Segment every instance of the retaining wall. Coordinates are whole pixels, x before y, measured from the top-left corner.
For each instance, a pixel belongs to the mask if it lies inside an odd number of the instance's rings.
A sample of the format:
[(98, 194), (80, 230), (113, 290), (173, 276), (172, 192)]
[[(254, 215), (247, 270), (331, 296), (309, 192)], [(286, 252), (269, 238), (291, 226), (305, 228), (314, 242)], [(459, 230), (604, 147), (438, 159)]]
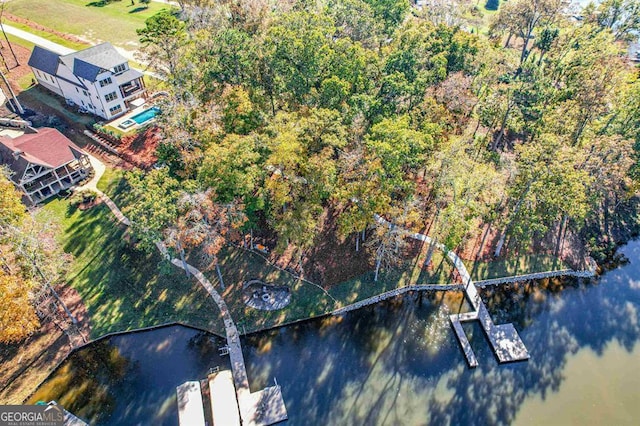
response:
[(474, 282), (477, 287), (484, 287), (502, 284), (512, 283), (525, 281), (536, 280), (555, 277), (566, 276), (584, 278), (590, 278), (596, 275), (594, 270), (589, 270), (577, 271), (569, 269), (561, 270), (543, 272), (506, 277), (477, 281)]
[(372, 297), (365, 299), (335, 310), (330, 314), (334, 315), (338, 315), (361, 308), (365, 306), (371, 305), (411, 291), (426, 291), (424, 290), (437, 291), (461, 290), (465, 289), (462, 284), (449, 284), (445, 285), (431, 284), (425, 285), (412, 285), (403, 287), (388, 291)]

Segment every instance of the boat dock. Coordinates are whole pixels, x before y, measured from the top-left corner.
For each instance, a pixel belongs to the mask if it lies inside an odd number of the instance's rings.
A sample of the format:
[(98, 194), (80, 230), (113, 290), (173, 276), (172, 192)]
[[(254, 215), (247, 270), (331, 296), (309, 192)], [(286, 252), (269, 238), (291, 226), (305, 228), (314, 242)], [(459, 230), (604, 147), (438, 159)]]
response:
[(213, 424), (217, 425), (240, 426), (241, 424), (237, 401), (231, 372), (227, 370), (211, 374), (208, 377)]
[(474, 368), (478, 363), (461, 323), (478, 320), (484, 331), (499, 362), (502, 363), (520, 361), (529, 359), (528, 351), (512, 324), (495, 325), (484, 303), (481, 299), (474, 283), (458, 256), (450, 252), (449, 258), (455, 257), (454, 265), (465, 283), (465, 295), (475, 311), (450, 315), (450, 320), (468, 363), (469, 367)]
[[(185, 268), (197, 279), (208, 292), (219, 307), (224, 324), (227, 344), (224, 352), (229, 356), (234, 387), (242, 425), (268, 426), (286, 420), (288, 416), (279, 384), (254, 393), (250, 389), (244, 359), (240, 342), (240, 335), (225, 302), (207, 278), (197, 269), (190, 265), (184, 264), (179, 259), (173, 259), (172, 263), (178, 267)], [(179, 422), (183, 426), (191, 426), (190, 424)]]
[(206, 426), (200, 381), (190, 381), (184, 383), (176, 388), (177, 395), (178, 413), (179, 421), (180, 425), (201, 426)]
[(456, 335), (461, 346), (465, 354), (468, 364), (472, 368), (477, 367), (478, 363), (474, 353), (468, 340), (465, 332), (463, 328), (459, 319), (454, 319), (455, 315), (451, 315), (450, 320), (453, 327)]
[[(470, 312), (450, 315), (450, 321), (470, 367), (476, 367), (478, 363), (461, 323), (463, 322), (479, 320), (497, 358), (500, 363), (519, 361), (529, 359), (528, 351), (512, 324), (496, 325), (491, 318), (468, 271), (459, 256), (442, 244), (435, 241), (427, 235), (419, 233), (410, 233), (408, 237), (428, 244), (432, 244), (446, 255), (457, 271), (464, 285), (465, 296), (474, 310)], [(376, 214), (375, 219), (378, 223), (391, 225), (387, 220)]]

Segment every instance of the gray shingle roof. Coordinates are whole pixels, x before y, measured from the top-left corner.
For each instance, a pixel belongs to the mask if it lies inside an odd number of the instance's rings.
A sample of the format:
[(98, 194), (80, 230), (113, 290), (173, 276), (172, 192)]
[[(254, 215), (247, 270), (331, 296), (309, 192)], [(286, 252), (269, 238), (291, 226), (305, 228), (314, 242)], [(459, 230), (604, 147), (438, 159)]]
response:
[(58, 65), (60, 56), (53, 52), (38, 46), (34, 46), (34, 48), (28, 62), (28, 65), (39, 70), (52, 75), (56, 75)]
[(111, 69), (116, 66), (127, 62), (127, 59), (120, 55), (110, 43), (107, 42), (79, 51), (59, 57), (72, 70), (74, 74), (89, 81), (95, 81), (96, 77), (102, 69), (107, 70)]
[(121, 74), (115, 76), (115, 79), (118, 85), (121, 85), (129, 82), (135, 79), (143, 76), (144, 75), (140, 72), (136, 70), (132, 69), (128, 69), (128, 70), (124, 72)]

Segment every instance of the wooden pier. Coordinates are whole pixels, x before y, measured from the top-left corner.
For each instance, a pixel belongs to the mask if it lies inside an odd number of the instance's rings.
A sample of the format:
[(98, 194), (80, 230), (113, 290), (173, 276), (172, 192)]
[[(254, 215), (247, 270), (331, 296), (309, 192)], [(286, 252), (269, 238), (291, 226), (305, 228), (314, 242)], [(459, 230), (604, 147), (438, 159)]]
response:
[(468, 364), (472, 368), (477, 367), (478, 363), (474, 353), (468, 340), (465, 332), (463, 328), (459, 319), (455, 315), (451, 315), (450, 320), (453, 327), (456, 335), (461, 346), (465, 354)]
[(204, 408), (200, 382), (198, 381), (190, 381), (184, 383), (176, 388), (178, 409), (179, 425), (199, 426), (206, 426), (204, 411)]
[[(465, 295), (473, 308), (472, 312), (463, 313), (450, 315), (450, 321), (470, 367), (476, 367), (478, 363), (461, 323), (462, 322), (479, 320), (497, 358), (500, 363), (519, 361), (529, 359), (528, 351), (512, 324), (496, 325), (491, 318), (462, 260), (452, 251), (442, 244), (434, 242), (429, 236), (418, 233), (412, 233), (409, 237), (429, 244), (433, 244), (444, 253), (451, 262), (459, 274), (464, 285)], [(377, 222), (391, 226), (391, 224), (379, 215), (374, 215)]]
[[(230, 361), (233, 380), (242, 425), (266, 426), (286, 420), (288, 416), (280, 388), (277, 384), (273, 387), (269, 387), (257, 392), (253, 393), (250, 390), (244, 359), (240, 342), (240, 335), (224, 300), (214, 288), (210, 281), (197, 269), (190, 265), (184, 264), (178, 259), (173, 259), (172, 263), (178, 267), (185, 268), (198, 280), (209, 293), (219, 308), (225, 326), (228, 354)], [(187, 426), (187, 423), (180, 425)]]
[(450, 320), (455, 332), (457, 338), (465, 354), (469, 367), (473, 368), (479, 365), (460, 322), (473, 321), (478, 320), (484, 331), (499, 362), (502, 363), (526, 360), (529, 359), (529, 354), (523, 342), (512, 324), (495, 325), (491, 317), (479, 295), (476, 287), (461, 261), (453, 263), (456, 267), (465, 281), (465, 294), (475, 311), (465, 313), (450, 315)]
[(214, 425), (237, 426), (241, 425), (240, 416), (231, 372), (227, 370), (208, 375), (208, 379), (210, 394), (210, 399), (213, 422)]

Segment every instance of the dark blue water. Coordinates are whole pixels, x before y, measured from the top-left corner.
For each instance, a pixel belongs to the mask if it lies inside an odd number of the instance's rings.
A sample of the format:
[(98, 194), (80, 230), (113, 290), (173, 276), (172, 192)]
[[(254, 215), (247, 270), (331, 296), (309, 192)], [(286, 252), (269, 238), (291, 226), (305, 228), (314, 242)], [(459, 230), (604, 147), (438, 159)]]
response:
[[(272, 384), (275, 376), (282, 389), (292, 425), (459, 424), (634, 424), (640, 413), (640, 397), (636, 390), (640, 382), (640, 351), (637, 343), (640, 339), (640, 242), (633, 242), (620, 251), (631, 261), (595, 280), (585, 282), (539, 283), (482, 291), (483, 298), (497, 323), (513, 322), (531, 356), (530, 361), (499, 366), (479, 326), (466, 324), (480, 366), (469, 370), (446, 317), (461, 306), (461, 295), (453, 292), (411, 295), (340, 317), (314, 321), (248, 337), (242, 341), (252, 390)], [(216, 347), (193, 330), (179, 327), (109, 339), (75, 355), (40, 389), (39, 399), (57, 399), (72, 410), (98, 424), (177, 424), (174, 387), (184, 381), (205, 377), (208, 367), (225, 363), (217, 357)]]

